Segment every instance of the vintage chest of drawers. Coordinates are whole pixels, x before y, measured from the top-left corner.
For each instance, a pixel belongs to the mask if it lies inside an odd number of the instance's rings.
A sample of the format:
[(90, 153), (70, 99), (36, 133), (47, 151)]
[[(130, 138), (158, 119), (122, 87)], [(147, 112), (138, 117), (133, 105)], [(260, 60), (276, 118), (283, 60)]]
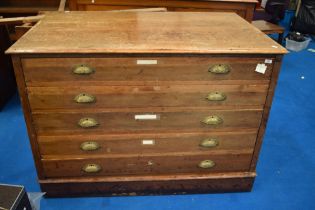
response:
[(255, 168), (281, 63), (281, 57), (287, 51), (234, 13), (159, 13), (69, 12), (65, 13), (50, 13), (7, 51), (12, 57), (25, 117), (41, 187), (49, 196), (102, 195), (126, 195), (176, 193), (198, 193), (232, 191), (247, 191), (251, 189), (256, 174)]

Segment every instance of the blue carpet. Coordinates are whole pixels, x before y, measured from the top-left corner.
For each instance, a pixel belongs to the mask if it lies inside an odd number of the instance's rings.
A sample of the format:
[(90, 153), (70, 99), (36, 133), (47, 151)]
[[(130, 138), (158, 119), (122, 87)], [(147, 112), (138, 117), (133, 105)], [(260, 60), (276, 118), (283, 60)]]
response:
[[(207, 194), (199, 195), (118, 197), (90, 198), (44, 199), (41, 201), (42, 209), (47, 210), (54, 209), (58, 210), (69, 209), (84, 210), (91, 209), (124, 210), (146, 210), (189, 209), (238, 210), (310, 210), (315, 209), (315, 138), (315, 110), (314, 106), (315, 100), (315, 54), (306, 50), (297, 53), (292, 52), (285, 56), (271, 112), (257, 169), (258, 175), (252, 192), (248, 193)], [(5, 183), (25, 185), (29, 192), (39, 191), (35, 170), (22, 112), (18, 97), (16, 95), (0, 113), (0, 182)], [(309, 47), (315, 49), (315, 43), (311, 42)]]

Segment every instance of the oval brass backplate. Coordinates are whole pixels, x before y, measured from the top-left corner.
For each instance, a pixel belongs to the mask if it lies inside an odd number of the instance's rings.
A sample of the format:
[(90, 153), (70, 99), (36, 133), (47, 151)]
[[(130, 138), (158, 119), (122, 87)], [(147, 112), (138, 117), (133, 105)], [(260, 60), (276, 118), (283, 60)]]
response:
[(89, 164), (85, 164), (87, 165), (83, 166), (82, 170), (87, 173), (96, 173), (100, 171), (101, 171), (101, 166), (97, 164), (91, 163)]
[(208, 71), (214, 74), (227, 74), (229, 73), (231, 68), (230, 67), (229, 65), (225, 64), (218, 64), (211, 66)]
[(100, 124), (93, 118), (88, 118), (89, 117), (85, 118), (81, 118), (78, 123), (79, 126), (83, 128), (89, 128), (96, 127)]
[(218, 146), (219, 142), (217, 139), (212, 138), (209, 138), (202, 140), (199, 145), (202, 147), (208, 148), (212, 148)]
[(220, 92), (212, 92), (208, 94), (206, 98), (207, 100), (212, 101), (222, 101), (226, 100), (226, 95), (224, 93)]
[(201, 122), (208, 125), (218, 125), (223, 123), (223, 119), (220, 117), (216, 115), (212, 115), (214, 116), (209, 116), (204, 118)]
[(197, 165), (201, 168), (206, 169), (207, 169), (211, 168), (215, 166), (215, 162), (211, 160), (204, 160), (202, 161)]
[(83, 142), (80, 146), (81, 150), (86, 151), (92, 151), (97, 150), (101, 147), (100, 146), (97, 142), (91, 141), (86, 141), (88, 142)]
[(87, 75), (91, 74), (95, 72), (95, 70), (89, 66), (85, 64), (80, 64), (73, 67), (73, 72), (74, 74), (83, 75)]
[(77, 103), (94, 103), (96, 100), (95, 96), (94, 96), (90, 94), (85, 93), (82, 93), (78, 94), (76, 97), (75, 95), (74, 101)]

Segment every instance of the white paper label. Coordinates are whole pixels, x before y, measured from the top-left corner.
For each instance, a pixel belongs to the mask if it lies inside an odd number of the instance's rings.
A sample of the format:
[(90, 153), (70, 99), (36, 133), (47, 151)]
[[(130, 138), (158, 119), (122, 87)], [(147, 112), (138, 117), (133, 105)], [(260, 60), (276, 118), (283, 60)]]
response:
[(135, 115), (135, 120), (156, 120), (158, 119), (158, 115), (154, 114), (143, 114), (141, 115)]
[(268, 67), (264, 64), (257, 64), (255, 71), (259, 73), (260, 73), (264, 74), (267, 68)]
[(265, 59), (265, 63), (270, 64), (272, 64), (272, 59)]
[(155, 144), (155, 140), (142, 140), (142, 145), (154, 145)]
[(137, 64), (140, 65), (153, 65), (157, 64), (157, 60), (137, 60)]

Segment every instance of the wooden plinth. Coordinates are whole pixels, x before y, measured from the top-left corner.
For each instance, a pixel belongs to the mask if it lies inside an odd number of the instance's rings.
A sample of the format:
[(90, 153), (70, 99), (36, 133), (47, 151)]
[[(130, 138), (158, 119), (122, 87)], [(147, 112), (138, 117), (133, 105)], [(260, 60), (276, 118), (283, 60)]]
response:
[(188, 194), (203, 193), (226, 192), (230, 192), (251, 191), (256, 174), (254, 173), (246, 173), (215, 174), (217, 175), (183, 175), (173, 176), (167, 175), (153, 176), (142, 177), (144, 176), (117, 177), (73, 179), (66, 179), (40, 180), (41, 190), (45, 192), (47, 197), (66, 197), (89, 196), (115, 196), (119, 195), (123, 196), (130, 195), (149, 195), (172, 194)]

